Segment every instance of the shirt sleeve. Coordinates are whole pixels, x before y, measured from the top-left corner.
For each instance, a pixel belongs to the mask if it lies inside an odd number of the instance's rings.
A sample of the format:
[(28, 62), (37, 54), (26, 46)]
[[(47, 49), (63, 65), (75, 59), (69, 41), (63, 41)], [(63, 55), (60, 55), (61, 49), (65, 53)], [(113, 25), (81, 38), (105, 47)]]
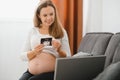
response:
[(29, 60), (27, 56), (28, 51), (31, 51), (30, 39), (32, 34), (32, 30), (30, 30), (27, 36), (27, 38), (24, 43), (21, 54), (20, 55), (20, 59), (23, 61), (28, 61)]
[(65, 29), (63, 29), (64, 35), (64, 36), (61, 40), (62, 46), (61, 44), (61, 49), (65, 51), (67, 55), (67, 57), (70, 57), (71, 55), (70, 47), (68, 37), (67, 33)]

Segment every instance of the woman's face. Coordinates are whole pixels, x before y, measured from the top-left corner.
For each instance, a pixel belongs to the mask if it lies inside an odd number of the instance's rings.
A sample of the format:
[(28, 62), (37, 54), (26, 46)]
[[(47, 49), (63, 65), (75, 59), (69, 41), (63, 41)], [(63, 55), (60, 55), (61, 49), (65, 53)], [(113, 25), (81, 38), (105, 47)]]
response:
[(49, 6), (42, 8), (40, 14), (39, 13), (39, 18), (40, 18), (43, 26), (47, 26), (47, 27), (51, 25), (54, 21), (55, 17), (55, 12), (53, 7)]

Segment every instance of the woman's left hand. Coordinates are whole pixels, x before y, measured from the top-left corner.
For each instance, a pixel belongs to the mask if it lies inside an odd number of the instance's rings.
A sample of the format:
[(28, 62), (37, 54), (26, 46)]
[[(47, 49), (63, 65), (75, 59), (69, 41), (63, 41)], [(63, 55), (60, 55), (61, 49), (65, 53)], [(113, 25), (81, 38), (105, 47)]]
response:
[(60, 49), (61, 45), (60, 41), (56, 40), (53, 40), (52, 43), (53, 48), (54, 47), (57, 52), (58, 50), (58, 52), (61, 58), (62, 57), (66, 57), (66, 52)]
[(52, 45), (57, 51), (59, 49), (61, 45), (60, 41), (54, 39), (53, 41), (52, 39)]

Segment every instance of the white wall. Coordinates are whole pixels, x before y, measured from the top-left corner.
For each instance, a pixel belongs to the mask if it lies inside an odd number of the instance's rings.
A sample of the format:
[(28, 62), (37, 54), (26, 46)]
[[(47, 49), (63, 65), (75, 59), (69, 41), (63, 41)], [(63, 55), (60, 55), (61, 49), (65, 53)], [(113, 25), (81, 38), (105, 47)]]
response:
[(9, 20), (14, 19), (19, 19), (17, 18), (21, 19), (25, 18), (29, 19), (32, 18), (35, 10), (35, 8), (40, 0), (0, 0), (0, 20), (3, 19), (11, 19)]
[(33, 26), (33, 17), (35, 9), (39, 1), (40, 0), (0, 0), (0, 80), (18, 80), (23, 73), (27, 68), (27, 63), (20, 60), (20, 58), (19, 58), (23, 44), (26, 38), (28, 32)]
[(102, 30), (105, 31), (114, 32), (112, 33), (120, 32), (120, 0), (103, 0), (103, 26)]
[(120, 32), (120, 14), (119, 16), (120, 12), (120, 4), (119, 6), (120, 0), (83, 0), (83, 35), (84, 37), (85, 33), (90, 32), (114, 32), (112, 33)]
[(18, 79), (26, 69), (27, 67), (27, 66), (26, 62), (22, 62), (19, 57), (21, 52), (22, 47), (25, 40), (28, 32), (32, 26), (32, 22), (28, 21), (27, 22), (25, 21), (0, 21), (0, 56), (1, 54), (0, 59), (0, 80), (18, 80)]

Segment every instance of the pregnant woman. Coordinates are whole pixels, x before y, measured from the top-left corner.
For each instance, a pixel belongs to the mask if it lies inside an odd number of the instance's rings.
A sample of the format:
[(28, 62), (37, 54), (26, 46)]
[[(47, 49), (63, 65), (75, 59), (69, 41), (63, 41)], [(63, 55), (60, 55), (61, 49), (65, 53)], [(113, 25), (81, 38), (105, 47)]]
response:
[[(71, 56), (69, 44), (68, 38), (67, 34), (65, 30), (62, 26), (59, 19), (58, 20), (58, 16), (56, 8), (52, 2), (53, 1), (47, 0), (42, 2), (38, 5), (38, 6), (35, 13), (34, 22), (34, 27), (29, 31), (27, 39), (25, 42), (25, 47), (24, 45), (23, 52), (21, 54), (21, 59), (25, 61), (28, 61), (28, 66), (27, 71), (23, 73), (23, 74), (19, 80), (45, 80), (50, 79), (48, 80), (53, 80), (55, 65), (56, 58), (62, 57), (66, 57)], [(50, 37), (52, 38), (52, 45), (51, 47), (47, 47), (43, 44), (40, 43), (41, 38), (47, 38)]]

